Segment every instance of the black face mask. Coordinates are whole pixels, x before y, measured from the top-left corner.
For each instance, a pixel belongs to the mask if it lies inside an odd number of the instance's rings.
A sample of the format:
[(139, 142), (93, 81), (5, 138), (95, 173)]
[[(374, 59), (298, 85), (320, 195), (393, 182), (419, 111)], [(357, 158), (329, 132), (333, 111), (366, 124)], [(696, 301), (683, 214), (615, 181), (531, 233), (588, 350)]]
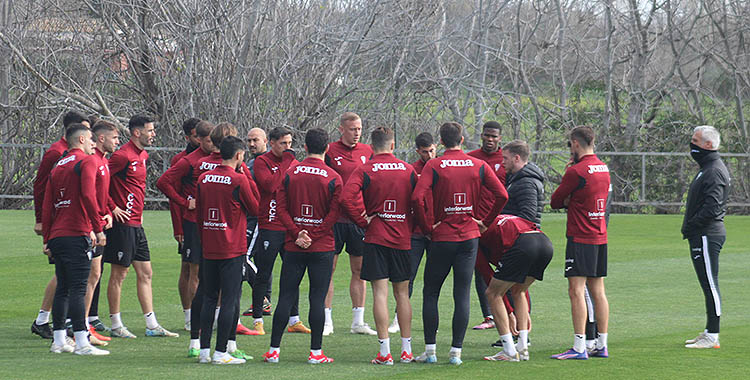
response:
[(693, 159), (697, 162), (700, 163), (706, 156), (715, 151), (704, 149), (692, 143), (690, 143), (690, 154)]

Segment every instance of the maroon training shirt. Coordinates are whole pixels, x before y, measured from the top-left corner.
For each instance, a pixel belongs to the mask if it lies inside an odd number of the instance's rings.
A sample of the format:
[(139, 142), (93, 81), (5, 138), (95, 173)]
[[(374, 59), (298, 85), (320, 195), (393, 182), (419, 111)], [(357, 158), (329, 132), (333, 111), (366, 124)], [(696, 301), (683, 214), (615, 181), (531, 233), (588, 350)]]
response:
[[(460, 150), (447, 150), (442, 156), (428, 161), (423, 170), (412, 197), (412, 202), (419, 223), (425, 233), (432, 233), (432, 241), (463, 241), (479, 237), (480, 235), (478, 227), (471, 217), (478, 218), (476, 208), (479, 203), (481, 190), (487, 187), (495, 196), (495, 202), (491, 211), (485, 217), (483, 222), (487, 225), (493, 221), (507, 201), (508, 197), (506, 189), (497, 178), (494, 172), (486, 162), (469, 156)], [(433, 197), (434, 222), (439, 224), (434, 230), (432, 225), (427, 224), (425, 212), (425, 196), (431, 193)]]
[(114, 208), (114, 203), (111, 199), (109, 193), (110, 182), (111, 178), (108, 164), (108, 160), (103, 152), (96, 148), (93, 157), (95, 158), (97, 171), (96, 182), (96, 194), (100, 217), (109, 215)]
[[(343, 190), (341, 204), (355, 224), (366, 229), (364, 241), (368, 243), (380, 245), (400, 250), (411, 250), (412, 217), (411, 206), (411, 195), (417, 181), (417, 173), (410, 164), (398, 159), (391, 153), (376, 154), (364, 165), (353, 172)], [(368, 225), (366, 220), (361, 214), (366, 211), (366, 215), (376, 215)], [(360, 205), (357, 201), (361, 196), (364, 200), (364, 206)]]
[[(198, 181), (198, 177), (205, 172), (213, 170), (221, 166), (223, 160), (222, 160), (220, 152), (213, 152), (207, 156), (200, 159), (196, 165), (198, 169), (194, 173), (196, 184)], [(256, 183), (253, 179), (248, 167), (243, 161), (240, 165), (240, 169), (238, 173), (244, 174), (248, 180), (252, 194), (256, 199), (260, 199), (259, 192)], [(250, 215), (256, 216), (256, 214), (252, 214)]]
[[(297, 165), (287, 170), (281, 184), (277, 190), (277, 204), (279, 217), (287, 230), (284, 249), (293, 252), (329, 252), (335, 249), (334, 233), (332, 228), (339, 216), (340, 198), (342, 190), (341, 176), (334, 171), (318, 158), (308, 157)], [(313, 244), (305, 250), (294, 244), (301, 230), (307, 230)]]
[[(344, 186), (355, 169), (365, 164), (373, 155), (373, 151), (369, 145), (362, 143), (356, 143), (353, 147), (349, 147), (340, 140), (329, 144), (328, 151), (325, 156), (325, 163), (342, 177), (342, 186)], [(344, 223), (354, 223), (342, 213), (338, 221)], [(359, 201), (364, 208), (361, 197)]]
[(138, 148), (131, 140), (113, 153), (109, 160), (109, 169), (112, 174), (110, 185), (110, 195), (115, 205), (121, 209), (130, 212), (130, 220), (123, 224), (130, 226), (137, 227), (142, 226), (142, 216), (145, 197), (146, 175), (147, 177), (146, 162), (148, 158), (148, 153), (144, 150)]
[[(169, 201), (169, 205), (171, 218), (173, 229), (173, 236), (180, 236), (184, 235), (182, 224), (183, 217), (184, 211), (182, 207), (178, 204), (170, 200)], [(180, 152), (173, 157), (170, 161), (170, 167), (174, 166), (177, 162), (188, 154), (187, 149)], [(178, 193), (182, 193), (181, 183), (179, 189), (176, 189)]]
[(65, 158), (60, 159), (50, 173), (45, 193), (43, 209), (43, 234), (45, 243), (54, 238), (68, 236), (88, 236), (92, 230), (97, 233), (102, 231), (105, 222), (100, 217), (96, 196), (97, 159), (91, 155), (86, 154), (80, 149), (76, 148), (69, 151)]
[[(493, 153), (486, 153), (481, 148), (467, 153), (468, 155), (485, 161), (492, 168), (498, 179), (504, 186), (505, 180), (506, 175), (505, 170), (502, 164), (503, 160), (502, 153), (502, 148)], [(483, 219), (489, 212), (494, 204), (495, 198), (489, 190), (483, 189), (481, 196), (481, 201), (478, 207), (478, 212), (477, 214), (479, 219)]]
[(210, 154), (198, 148), (181, 159), (174, 165), (169, 168), (158, 180), (156, 185), (170, 200), (181, 206), (184, 211), (182, 215), (185, 220), (192, 222), (196, 222), (196, 210), (188, 210), (189, 200), (196, 198), (196, 181), (198, 177), (198, 161)]
[(579, 162), (569, 167), (566, 171), (559, 186), (551, 196), (550, 205), (553, 209), (563, 208), (565, 199), (570, 197), (567, 214), (567, 229), (566, 236), (572, 237), (574, 242), (578, 243), (599, 245), (607, 243), (607, 229), (605, 217), (607, 200), (610, 184), (610, 177), (607, 165), (600, 161), (596, 155), (590, 154), (582, 157)]
[[(428, 198), (425, 200), (425, 204), (427, 207), (425, 216), (426, 218), (426, 224), (432, 225), (434, 218), (434, 213), (432, 209), (433, 201), (431, 191), (425, 194)], [(419, 158), (416, 162), (412, 163), (412, 165), (418, 175), (420, 175), (426, 163), (426, 162)], [(415, 219), (413, 222), (413, 234), (417, 236), (423, 236), (424, 234), (419, 223)], [(413, 215), (415, 214), (412, 209)]]
[(271, 150), (256, 158), (254, 165), (254, 173), (260, 194), (260, 203), (258, 219), (259, 224), (259, 228), (276, 231), (284, 231), (285, 227), (278, 217), (276, 192), (285, 174), (289, 168), (299, 163), (296, 159), (292, 151), (287, 151), (283, 152), (282, 157), (277, 157)]
[(33, 195), (36, 223), (42, 223), (42, 210), (44, 202), (44, 196), (47, 183), (50, 173), (61, 156), (67, 149), (67, 143), (62, 137), (61, 139), (52, 144), (45, 152), (39, 165), (33, 185)]
[(258, 197), (254, 195), (247, 177), (243, 174), (226, 165), (221, 165), (215, 169), (202, 173), (198, 178), (197, 184), (196, 219), (201, 239), (203, 258), (213, 260), (231, 259), (246, 253), (246, 239), (247, 215), (256, 215), (258, 211)]

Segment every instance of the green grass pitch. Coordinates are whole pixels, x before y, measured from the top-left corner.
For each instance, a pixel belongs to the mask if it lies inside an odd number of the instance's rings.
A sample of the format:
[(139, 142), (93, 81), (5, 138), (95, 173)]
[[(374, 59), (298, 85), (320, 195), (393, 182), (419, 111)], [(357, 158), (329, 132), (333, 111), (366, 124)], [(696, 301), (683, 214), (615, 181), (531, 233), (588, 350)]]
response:
[[(136, 299), (134, 273), (129, 276), (124, 286), (122, 312), (124, 323), (140, 337), (134, 340), (116, 340), (110, 343), (110, 357), (78, 357), (69, 354), (55, 355), (48, 352), (50, 342), (31, 334), (29, 328), (40, 306), (43, 290), (53, 271), (41, 254), (41, 239), (32, 233), (33, 212), (2, 210), (0, 218), (0, 379), (50, 379), (54, 378), (97, 379), (139, 378), (143, 379), (236, 378), (273, 379), (369, 379), (402, 378), (414, 379), (475, 378), (692, 378), (703, 376), (714, 378), (746, 378), (750, 348), (750, 304), (748, 272), (750, 265), (750, 216), (727, 216), (728, 239), (721, 253), (720, 284), (723, 302), (721, 350), (687, 350), (681, 343), (701, 331), (705, 321), (702, 295), (689, 258), (688, 246), (679, 233), (681, 215), (613, 215), (610, 222), (608, 294), (611, 306), (609, 358), (575, 362), (549, 360), (548, 356), (572, 346), (572, 326), (563, 269), (565, 214), (545, 214), (543, 228), (555, 245), (555, 255), (543, 282), (532, 285), (533, 321), (529, 362), (515, 363), (484, 362), (481, 357), (497, 352), (489, 345), (498, 338), (496, 330), (466, 332), (462, 367), (447, 365), (452, 309), (450, 277), (443, 289), (440, 306), (441, 323), (438, 338), (438, 365), (400, 364), (385, 368), (368, 364), (378, 350), (377, 338), (348, 334), (351, 317), (348, 289), (349, 272), (347, 255), (342, 255), (335, 277), (334, 335), (324, 338), (323, 351), (337, 361), (330, 365), (307, 365), (308, 335), (284, 334), (279, 365), (262, 364), (261, 356), (268, 348), (270, 336), (239, 336), (237, 345), (256, 358), (245, 365), (224, 367), (197, 364), (195, 359), (186, 358), (189, 335), (182, 329), (183, 315), (176, 287), (179, 265), (168, 212), (146, 212), (145, 225), (153, 259), (155, 311), (161, 324), (182, 335), (176, 339), (143, 337), (145, 324)], [(421, 272), (412, 301), (414, 308), (413, 348), (416, 354), (424, 351), (421, 315)], [(307, 278), (303, 280), (300, 307), (303, 321), (307, 322)], [(472, 292), (471, 326), (482, 320), (477, 300)], [(108, 325), (106, 298), (100, 298), (101, 319)], [(369, 288), (366, 321), (374, 326)], [(242, 309), (249, 305), (250, 290), (244, 285)], [(391, 333), (393, 353), (400, 349), (399, 336)], [(271, 317), (266, 317), (267, 330), (270, 334)], [(277, 264), (274, 289), (278, 285)], [(247, 326), (252, 319), (241, 317)]]

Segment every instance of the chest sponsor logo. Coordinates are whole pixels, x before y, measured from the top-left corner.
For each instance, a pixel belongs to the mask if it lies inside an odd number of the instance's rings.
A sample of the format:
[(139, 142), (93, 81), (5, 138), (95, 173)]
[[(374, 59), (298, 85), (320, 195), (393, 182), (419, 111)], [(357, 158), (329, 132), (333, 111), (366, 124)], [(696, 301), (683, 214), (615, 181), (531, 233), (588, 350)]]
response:
[(58, 161), (57, 166), (61, 166), (66, 164), (76, 159), (76, 155), (73, 155), (66, 157)]
[(206, 161), (202, 162), (199, 168), (199, 170), (204, 171), (208, 171), (213, 170), (217, 168), (219, 164), (217, 163), (204, 162)]
[(473, 161), (469, 159), (463, 160), (453, 160), (447, 159), (449, 160), (441, 160), (440, 168), (453, 167), (473, 167), (474, 165)]
[(588, 172), (589, 174), (598, 173), (608, 173), (609, 171), (607, 165), (602, 164), (604, 165), (589, 165), (588, 168)]
[(205, 176), (202, 182), (203, 183), (214, 183), (230, 185), (232, 184), (232, 180), (230, 176), (227, 176), (210, 174)]
[(384, 170), (389, 171), (398, 170), (405, 171), (406, 169), (405, 165), (402, 163), (375, 163), (372, 167), (372, 172), (382, 171)]
[(466, 203), (466, 197), (467, 199), (466, 193), (454, 193), (453, 197), (454, 201), (454, 205), (458, 206), (465, 205)]
[(218, 208), (209, 208), (208, 211), (208, 220), (211, 221), (217, 221), (221, 218), (219, 218), (220, 213)]
[(328, 174), (326, 170), (321, 168), (306, 166), (299, 165), (295, 167), (295, 172), (294, 170), (293, 174), (303, 173), (307, 174), (318, 175), (327, 178)]

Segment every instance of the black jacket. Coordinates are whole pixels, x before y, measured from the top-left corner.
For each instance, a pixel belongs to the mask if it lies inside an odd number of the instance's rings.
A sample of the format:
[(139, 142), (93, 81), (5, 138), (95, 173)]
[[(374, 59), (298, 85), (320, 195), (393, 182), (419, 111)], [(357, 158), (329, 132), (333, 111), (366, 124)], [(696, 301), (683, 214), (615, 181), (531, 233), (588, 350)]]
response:
[(730, 175), (725, 165), (717, 152), (711, 152), (700, 160), (700, 170), (689, 187), (685, 214), (681, 231), (684, 239), (696, 236), (718, 235), (725, 236), (726, 232), (723, 221), (727, 208), (727, 201), (730, 189)]
[(501, 213), (518, 216), (525, 219), (541, 225), (541, 216), (543, 208), (544, 194), (544, 189), (543, 184), (545, 176), (541, 169), (533, 163), (529, 162), (515, 174), (507, 174), (506, 179), (506, 188), (508, 193), (509, 199)]

